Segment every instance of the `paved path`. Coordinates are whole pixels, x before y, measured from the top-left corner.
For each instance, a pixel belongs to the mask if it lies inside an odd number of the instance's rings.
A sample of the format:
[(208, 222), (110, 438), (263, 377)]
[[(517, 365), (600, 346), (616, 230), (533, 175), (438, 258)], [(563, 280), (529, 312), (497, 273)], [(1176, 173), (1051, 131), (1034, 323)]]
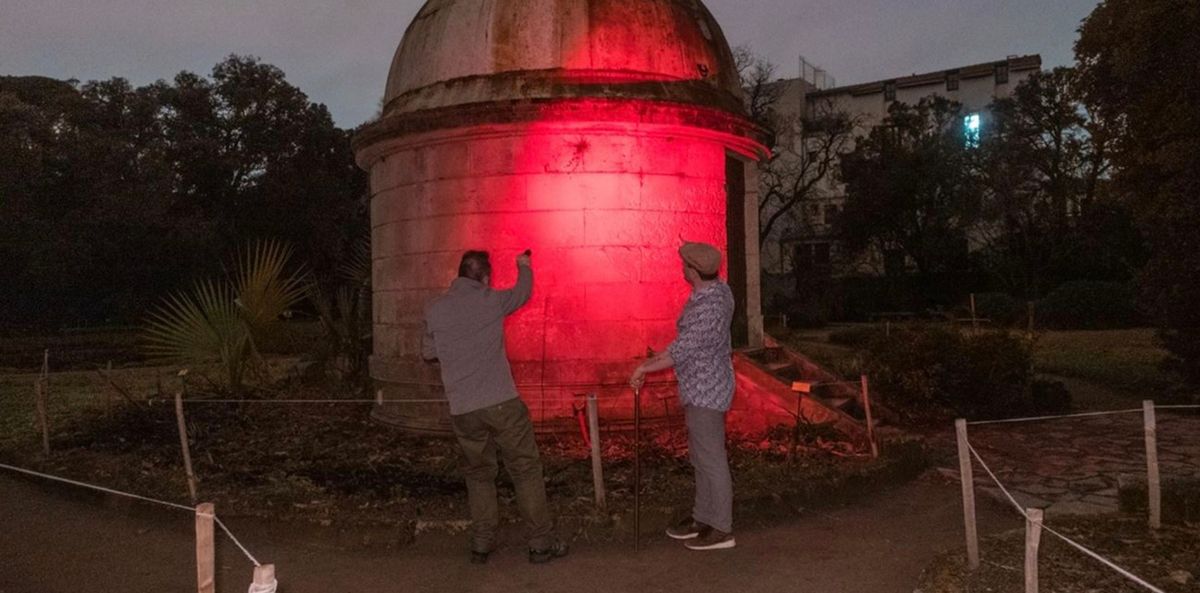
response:
[[(1048, 420), (1026, 423), (971, 426), (969, 432), (972, 444), (1005, 485), (1025, 507), (1044, 508), (1051, 514), (1094, 514), (1115, 512), (1118, 508), (1118, 489), (1122, 483), (1145, 483), (1146, 475), (1143, 418), (1141, 412), (1125, 415)], [(1162, 479), (1200, 478), (1200, 416), (1179, 414), (1160, 409), (1157, 413), (1158, 454)], [(976, 482), (982, 490), (996, 497), (1003, 496), (983, 470), (976, 469)], [(953, 447), (950, 435), (938, 435), (943, 447)], [(957, 475), (957, 466), (948, 472)]]
[[(396, 551), (339, 549), (322, 541), (320, 529), (277, 529), (234, 518), (226, 522), (262, 561), (277, 564), (283, 593), (468, 592), (510, 593), (543, 592), (586, 593), (640, 592), (691, 593), (698, 591), (818, 593), (911, 593), (922, 569), (938, 551), (960, 545), (962, 528), (957, 486), (932, 475), (889, 492), (877, 494), (850, 507), (809, 514), (768, 529), (740, 531), (738, 548), (729, 552), (693, 553), (663, 538), (652, 538), (639, 555), (620, 545), (577, 542), (571, 556), (547, 566), (530, 566), (514, 545), (500, 551), (487, 567), (469, 566), (462, 555), (465, 539), (446, 535), (422, 537), (414, 546)], [(132, 503), (116, 505), (0, 475), (0, 593), (72, 593), (92, 591), (144, 593), (188, 590), (194, 587), (192, 516), (184, 512)], [(250, 579), (251, 564), (225, 541), (218, 549), (219, 592), (245, 591)], [(1020, 527), (1016, 517), (985, 505), (979, 510), (983, 531)]]

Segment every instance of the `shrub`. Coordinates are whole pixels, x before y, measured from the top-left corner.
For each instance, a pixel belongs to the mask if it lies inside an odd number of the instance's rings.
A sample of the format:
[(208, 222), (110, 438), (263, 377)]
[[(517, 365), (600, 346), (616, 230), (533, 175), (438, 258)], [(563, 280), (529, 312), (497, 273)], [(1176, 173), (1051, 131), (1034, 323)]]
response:
[(1059, 414), (1068, 412), (1071, 408), (1072, 400), (1071, 394), (1063, 382), (1043, 379), (1035, 379), (1031, 386), (1031, 393), (1033, 409), (1038, 413), (1045, 414)]
[(925, 328), (894, 330), (890, 336), (876, 336), (867, 347), (866, 368), (885, 399), (895, 411), (912, 419), (932, 419), (948, 411), (962, 417), (982, 419), (1037, 411), (1032, 393), (1031, 350), (1024, 341), (1005, 333), (965, 334), (957, 330), (929, 327)]
[[(1023, 323), (1027, 318), (1027, 306), (1016, 299), (1004, 293), (992, 293), (975, 294), (975, 311), (978, 318), (991, 320), (995, 325), (1002, 327), (1011, 327)], [(966, 316), (970, 316), (970, 310), (968, 305), (965, 309)]]
[(797, 298), (789, 302), (784, 310), (787, 316), (787, 326), (792, 329), (807, 329), (824, 327), (828, 320), (828, 314), (824, 306), (817, 298)]
[[(1200, 478), (1166, 479), (1161, 486), (1162, 504), (1162, 519), (1164, 523), (1175, 524), (1200, 522)], [(1144, 514), (1148, 507), (1148, 496), (1145, 481), (1136, 481), (1131, 483), (1122, 484), (1119, 490), (1119, 507), (1122, 512), (1132, 514)]]
[(1115, 329), (1137, 326), (1140, 320), (1136, 310), (1134, 293), (1125, 284), (1110, 282), (1076, 281), (1062, 284), (1038, 303), (1036, 311), (1036, 323), (1041, 327), (1057, 329)]

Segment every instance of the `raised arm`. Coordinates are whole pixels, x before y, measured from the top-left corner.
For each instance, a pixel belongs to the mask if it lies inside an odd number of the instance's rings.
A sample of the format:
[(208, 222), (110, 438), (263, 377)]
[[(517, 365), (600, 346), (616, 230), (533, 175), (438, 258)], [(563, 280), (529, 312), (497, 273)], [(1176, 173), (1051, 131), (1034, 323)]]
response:
[(500, 299), (504, 315), (511, 314), (528, 302), (532, 294), (533, 280), (533, 274), (531, 266), (531, 257), (528, 251), (518, 257), (516, 262), (518, 267), (518, 278), (516, 283), (511, 289), (494, 292)]

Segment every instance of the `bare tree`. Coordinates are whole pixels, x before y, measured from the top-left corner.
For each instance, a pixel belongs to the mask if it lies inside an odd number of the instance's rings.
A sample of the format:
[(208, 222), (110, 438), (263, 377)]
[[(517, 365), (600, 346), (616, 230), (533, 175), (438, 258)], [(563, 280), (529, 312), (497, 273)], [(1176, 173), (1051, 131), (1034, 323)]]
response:
[(757, 123), (767, 129), (774, 129), (774, 107), (782, 97), (786, 89), (785, 82), (775, 80), (777, 67), (761, 56), (756, 54), (750, 47), (743, 45), (734, 49), (734, 58), (745, 96), (745, 106), (751, 118)]
[(780, 118), (776, 144), (770, 158), (760, 163), (760, 245), (764, 244), (782, 220), (789, 216), (802, 221), (798, 214), (807, 204), (826, 195), (836, 181), (836, 175), (842, 155), (853, 148), (857, 118), (836, 109), (832, 103), (826, 102), (810, 106), (808, 115)]

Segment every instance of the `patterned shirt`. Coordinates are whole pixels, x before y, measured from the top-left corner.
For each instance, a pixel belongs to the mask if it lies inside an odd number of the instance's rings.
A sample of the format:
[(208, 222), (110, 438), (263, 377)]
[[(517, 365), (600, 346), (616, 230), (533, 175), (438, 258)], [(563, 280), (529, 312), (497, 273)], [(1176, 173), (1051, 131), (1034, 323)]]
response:
[(677, 336), (667, 349), (674, 360), (681, 402), (686, 405), (726, 411), (731, 407), (734, 390), (734, 375), (732, 361), (731, 328), (734, 309), (734, 300), (731, 290), (725, 283), (718, 281), (692, 293), (677, 322)]

